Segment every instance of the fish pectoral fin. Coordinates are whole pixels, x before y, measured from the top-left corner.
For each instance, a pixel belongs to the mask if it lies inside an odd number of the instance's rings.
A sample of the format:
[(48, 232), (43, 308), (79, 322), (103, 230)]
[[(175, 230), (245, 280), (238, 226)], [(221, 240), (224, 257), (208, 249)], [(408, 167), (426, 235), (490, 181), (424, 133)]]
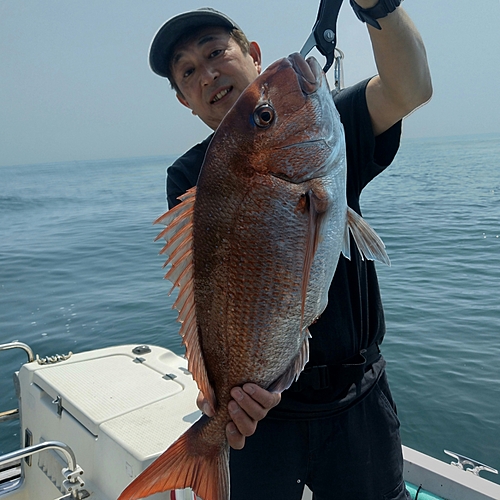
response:
[(137, 500), (160, 492), (191, 487), (197, 496), (206, 499), (222, 500), (229, 498), (229, 448), (226, 442), (211, 444), (206, 443), (203, 438), (204, 429), (210, 420), (207, 416), (203, 416), (197, 421), (158, 458), (133, 480), (121, 494), (118, 500)]
[[(347, 209), (347, 226), (351, 233), (363, 259), (376, 260), (390, 266), (390, 260), (386, 252), (384, 244), (380, 238), (367, 222), (362, 217), (349, 207)], [(344, 248), (345, 246), (345, 238), (344, 240)], [(345, 253), (343, 248), (343, 252), (346, 257)]]
[(344, 234), (343, 236), (342, 249), (341, 251), (345, 258), (349, 260), (351, 260), (350, 239), (350, 232), (349, 225), (346, 223)]
[(304, 339), (300, 349), (296, 356), (282, 375), (267, 388), (268, 391), (273, 392), (280, 393), (289, 388), (294, 381), (297, 380), (304, 367), (307, 363), (309, 358), (309, 343), (310, 333), (306, 328)]
[(313, 191), (308, 191), (303, 197), (303, 204), (308, 213), (308, 221), (307, 228), (306, 243), (302, 273), (301, 294), (301, 312), (302, 316), (301, 331), (302, 329), (306, 303), (310, 277), (316, 251), (319, 243), (319, 239), (321, 235), (321, 221), (322, 223), (321, 210), (317, 207), (318, 201)]
[(183, 339), (183, 343), (186, 347), (186, 356), (188, 360), (188, 368), (201, 391), (214, 409), (217, 408), (215, 393), (209, 381), (202, 352), (197, 324), (194, 294), (193, 231), (194, 204), (196, 199), (196, 187), (189, 190), (180, 198), (182, 202), (157, 219), (154, 223), (166, 224), (166, 228), (160, 233), (156, 239), (165, 238), (166, 244), (159, 253), (169, 255), (166, 264), (171, 266), (165, 276), (173, 285), (171, 292), (177, 287), (179, 290), (178, 297), (173, 307), (179, 311), (177, 321), (182, 324), (179, 333)]

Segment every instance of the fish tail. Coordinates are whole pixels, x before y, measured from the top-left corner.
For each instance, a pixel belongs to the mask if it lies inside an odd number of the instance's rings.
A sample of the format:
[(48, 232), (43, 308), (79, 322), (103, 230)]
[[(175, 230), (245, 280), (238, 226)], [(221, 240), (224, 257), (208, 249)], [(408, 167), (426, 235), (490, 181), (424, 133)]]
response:
[(218, 444), (206, 444), (202, 434), (209, 420), (207, 416), (203, 416), (195, 423), (157, 459), (150, 465), (123, 491), (118, 500), (135, 500), (147, 497), (156, 493), (190, 487), (196, 494), (204, 500), (229, 500), (229, 448), (226, 442)]

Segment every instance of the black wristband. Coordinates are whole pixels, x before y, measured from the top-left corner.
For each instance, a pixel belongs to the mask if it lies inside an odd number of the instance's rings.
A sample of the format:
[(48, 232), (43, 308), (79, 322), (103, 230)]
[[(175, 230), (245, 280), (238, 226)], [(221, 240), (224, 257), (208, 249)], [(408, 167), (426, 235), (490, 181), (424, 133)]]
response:
[(350, 3), (356, 15), (361, 21), (369, 24), (375, 28), (380, 30), (382, 26), (375, 20), (377, 19), (385, 17), (392, 12), (401, 4), (402, 0), (379, 0), (377, 4), (371, 8), (367, 9), (361, 8), (354, 0), (350, 0)]

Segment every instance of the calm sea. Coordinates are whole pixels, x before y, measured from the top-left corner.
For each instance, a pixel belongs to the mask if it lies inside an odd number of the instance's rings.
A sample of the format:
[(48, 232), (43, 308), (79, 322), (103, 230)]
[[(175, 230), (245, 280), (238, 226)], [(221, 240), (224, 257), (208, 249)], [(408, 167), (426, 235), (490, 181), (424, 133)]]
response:
[[(404, 444), (446, 461), (445, 447), (500, 469), (500, 135), (404, 141), (393, 166), (374, 180), (361, 196), (364, 216), (384, 239), (393, 267), (378, 266), (389, 331), (383, 344), (391, 386), (399, 408)], [(157, 231), (151, 222), (165, 210), (164, 191), (165, 167), (171, 163), (172, 157), (132, 159), (0, 167), (0, 343), (21, 339), (42, 356), (93, 349), (123, 343), (157, 344), (182, 352), (166, 283), (162, 279), (160, 244), (152, 242)], [(17, 406), (10, 378), (26, 357), (19, 351), (0, 352), (0, 412)], [(0, 425), (0, 454), (18, 447), (17, 421)]]

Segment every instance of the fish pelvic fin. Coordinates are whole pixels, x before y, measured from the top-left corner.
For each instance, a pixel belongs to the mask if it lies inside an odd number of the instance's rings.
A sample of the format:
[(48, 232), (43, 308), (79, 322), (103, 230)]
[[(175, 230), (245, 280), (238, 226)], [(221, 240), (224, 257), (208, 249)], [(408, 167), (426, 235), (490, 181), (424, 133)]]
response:
[(350, 259), (349, 230), (353, 237), (355, 242), (360, 252), (362, 259), (375, 260), (390, 266), (390, 261), (383, 242), (373, 229), (362, 217), (349, 207), (347, 207), (347, 222), (344, 237), (342, 253), (346, 258)]
[(165, 229), (156, 237), (155, 241), (162, 238), (166, 240), (166, 244), (159, 253), (168, 257), (164, 267), (170, 265), (169, 269), (164, 278), (173, 284), (170, 294), (175, 288), (179, 288), (179, 294), (173, 306), (179, 312), (177, 320), (181, 325), (179, 332), (186, 348), (186, 357), (188, 361), (188, 368), (201, 391), (214, 409), (218, 408), (215, 393), (209, 380), (202, 352), (197, 324), (194, 294), (193, 231), (193, 218), (196, 195), (196, 187), (189, 189), (181, 198), (182, 202), (158, 218), (153, 224), (161, 223), (166, 225)]
[(268, 391), (280, 393), (289, 388), (293, 382), (297, 380), (304, 367), (307, 363), (309, 358), (309, 339), (311, 336), (307, 328), (306, 330), (304, 340), (298, 353), (284, 373), (267, 388)]
[(159, 457), (131, 482), (121, 494), (117, 500), (137, 500), (161, 492), (190, 487), (196, 494), (204, 500), (229, 500), (229, 448), (226, 442), (209, 446), (203, 439), (202, 435), (204, 427), (208, 424), (209, 417), (203, 416), (196, 422)]

